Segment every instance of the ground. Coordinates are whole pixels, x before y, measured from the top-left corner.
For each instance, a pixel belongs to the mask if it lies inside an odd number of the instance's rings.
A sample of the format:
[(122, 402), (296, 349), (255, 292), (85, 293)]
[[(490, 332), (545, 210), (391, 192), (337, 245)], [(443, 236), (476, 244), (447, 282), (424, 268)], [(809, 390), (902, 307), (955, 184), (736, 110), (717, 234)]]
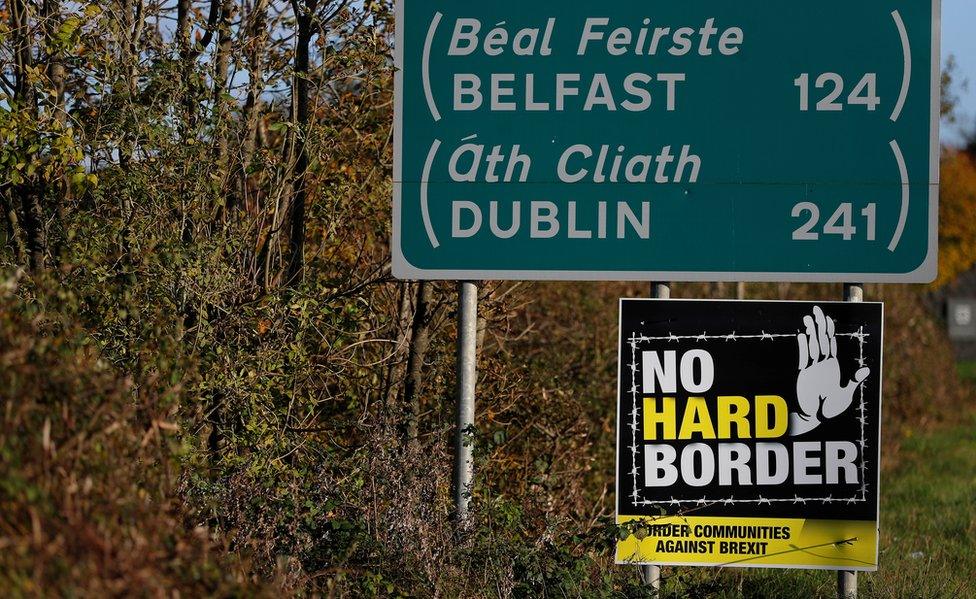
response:
[[(879, 572), (860, 574), (859, 598), (976, 598), (976, 419), (968, 415), (957, 424), (907, 439), (900, 454), (898, 467), (882, 475), (881, 531), (882, 537), (881, 564)], [(716, 572), (705, 570), (665, 568), (664, 597), (766, 598), (809, 597), (836, 597), (836, 577), (833, 572), (812, 571), (752, 570)]]
[(969, 381), (976, 381), (976, 360), (960, 361), (957, 366), (960, 377)]

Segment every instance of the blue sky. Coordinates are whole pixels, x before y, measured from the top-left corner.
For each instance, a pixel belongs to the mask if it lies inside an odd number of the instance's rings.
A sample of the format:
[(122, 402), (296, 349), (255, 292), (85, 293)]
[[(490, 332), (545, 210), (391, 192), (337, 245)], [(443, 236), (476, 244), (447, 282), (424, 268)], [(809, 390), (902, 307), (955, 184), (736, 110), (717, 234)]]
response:
[(949, 54), (955, 56), (958, 65), (957, 78), (969, 80), (968, 90), (963, 89), (958, 82), (954, 90), (961, 100), (957, 111), (960, 123), (953, 125), (943, 125), (942, 138), (948, 142), (956, 142), (961, 138), (960, 127), (970, 132), (976, 130), (976, 0), (943, 0), (942, 13), (942, 24), (943, 28), (942, 43), (943, 67)]

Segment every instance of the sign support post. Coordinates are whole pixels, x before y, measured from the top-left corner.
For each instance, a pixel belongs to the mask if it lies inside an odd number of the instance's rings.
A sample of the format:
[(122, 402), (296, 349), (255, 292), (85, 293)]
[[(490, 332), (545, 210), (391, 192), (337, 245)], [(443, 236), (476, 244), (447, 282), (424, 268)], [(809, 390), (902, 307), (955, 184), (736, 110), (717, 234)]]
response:
[(844, 283), (844, 300), (850, 302), (858, 303), (863, 302), (864, 297), (863, 284), (859, 283)]
[(661, 567), (657, 565), (643, 565), (639, 567), (643, 581), (651, 587), (651, 596), (655, 598), (659, 596), (661, 583)]
[(838, 571), (838, 596), (842, 599), (856, 599), (857, 595), (857, 571)]
[[(856, 599), (857, 595), (857, 572), (842, 570), (838, 572), (837, 586), (838, 590), (838, 597), (841, 599)], [(858, 303), (863, 302), (864, 294), (863, 289), (863, 285), (859, 283), (844, 283), (844, 300), (848, 302)]]
[(473, 433), (475, 410), (475, 395), (477, 351), (477, 311), (478, 287), (476, 282), (463, 281), (458, 284), (459, 303), (458, 307), (456, 429), (455, 440), (454, 484), (454, 500), (457, 518), (460, 526), (465, 527), (468, 523), (468, 514), (473, 478)]
[[(658, 565), (642, 565), (640, 569), (643, 580), (650, 585), (652, 592), (652, 597), (658, 597), (660, 592), (661, 582), (661, 567)], [(671, 295), (670, 283), (652, 282), (650, 286), (651, 297), (657, 299), (670, 299)]]

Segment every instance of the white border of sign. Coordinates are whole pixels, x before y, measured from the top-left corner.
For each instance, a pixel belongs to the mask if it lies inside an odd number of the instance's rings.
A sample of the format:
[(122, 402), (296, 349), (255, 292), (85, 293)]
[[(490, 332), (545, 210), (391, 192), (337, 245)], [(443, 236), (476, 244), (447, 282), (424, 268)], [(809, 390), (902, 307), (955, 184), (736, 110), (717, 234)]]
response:
[[(882, 422), (879, 418), (876, 446), (878, 454), (876, 486), (876, 530), (877, 536), (875, 560), (875, 566), (799, 566), (792, 564), (761, 564), (745, 562), (734, 562), (722, 564), (705, 564), (693, 562), (624, 562), (616, 561), (616, 565), (650, 565), (759, 568), (782, 569), (835, 570), (874, 572), (878, 570), (880, 563), (880, 550), (881, 538), (880, 534), (881, 460)], [(622, 312), (623, 302), (692, 302), (761, 303), (784, 303), (816, 305), (846, 305), (844, 301), (766, 300), (698, 299), (691, 298), (671, 299), (639, 298), (619, 298), (618, 302), (617, 373), (619, 378), (619, 369), (622, 357), (623, 334)], [(620, 431), (621, 420), (619, 390), (619, 380), (617, 381), (614, 394), (616, 404), (615, 451), (614, 477), (615, 481), (614, 510), (614, 522), (621, 516), (618, 511), (619, 483)], [(885, 310), (883, 302), (863, 302), (856, 305), (881, 305), (881, 344), (878, 384), (878, 413), (882, 414), (883, 398), (884, 349)]]
[(921, 283), (930, 283), (936, 278), (938, 271), (939, 168), (941, 148), (939, 135), (941, 98), (941, 0), (932, 0), (932, 40), (930, 74), (930, 157), (929, 190), (929, 239), (927, 256), (918, 268), (908, 273), (862, 273), (678, 271), (494, 270), (482, 270), (420, 269), (409, 263), (403, 254), (401, 244), (402, 130), (402, 100), (404, 52), (404, 5), (408, 0), (397, 0), (395, 10), (394, 151), (393, 195), (392, 272), (398, 279), (431, 280), (551, 280), (574, 281), (687, 281), (800, 282)]

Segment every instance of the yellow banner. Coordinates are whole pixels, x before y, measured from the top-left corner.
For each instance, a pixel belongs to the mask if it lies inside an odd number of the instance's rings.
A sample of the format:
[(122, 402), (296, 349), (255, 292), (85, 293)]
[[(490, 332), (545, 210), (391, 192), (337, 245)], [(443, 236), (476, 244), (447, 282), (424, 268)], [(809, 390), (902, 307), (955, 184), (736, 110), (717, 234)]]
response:
[(874, 521), (853, 521), (782, 518), (704, 517), (677, 516), (654, 517), (618, 516), (622, 539), (617, 542), (616, 560), (618, 564), (641, 564), (842, 569), (868, 571), (877, 570), (878, 530)]

